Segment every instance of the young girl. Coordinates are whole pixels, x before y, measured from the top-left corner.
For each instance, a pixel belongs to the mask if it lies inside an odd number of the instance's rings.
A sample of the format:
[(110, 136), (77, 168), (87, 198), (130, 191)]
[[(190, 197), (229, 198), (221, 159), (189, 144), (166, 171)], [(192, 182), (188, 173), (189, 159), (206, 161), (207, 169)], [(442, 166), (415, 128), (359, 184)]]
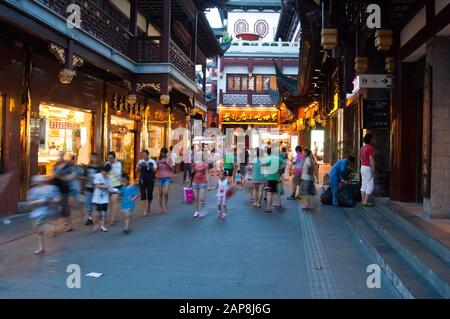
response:
[(314, 180), (315, 182), (315, 168), (311, 152), (310, 150), (305, 148), (303, 151), (305, 159), (303, 165), (302, 169), (301, 182), (301, 194), (302, 198), (301, 201), (301, 205), (303, 210), (307, 210), (311, 209), (311, 198), (316, 194)]
[(96, 206), (97, 212), (98, 217), (100, 218), (97, 224), (95, 225), (94, 230), (98, 230), (100, 228), (101, 232), (106, 232), (109, 230), (105, 227), (106, 221), (106, 217), (108, 208), (109, 198), (110, 193), (118, 193), (118, 190), (112, 187), (112, 182), (109, 173), (111, 170), (111, 165), (107, 163), (100, 169), (100, 173), (97, 173), (94, 177), (94, 190), (92, 202)]
[(222, 219), (226, 219), (227, 213), (226, 203), (227, 199), (227, 192), (229, 188), (230, 185), (225, 172), (222, 172), (219, 179), (218, 183), (217, 200), (218, 210), (217, 214), (217, 218)]
[(136, 186), (130, 183), (130, 177), (126, 174), (122, 174), (121, 180), (122, 184), (122, 187), (120, 191), (121, 195), (122, 211), (125, 217), (125, 224), (123, 232), (127, 235), (131, 230), (131, 216), (136, 205), (136, 201), (138, 197), (139, 192)]
[(156, 163), (157, 169), (156, 176), (158, 180), (159, 192), (158, 196), (160, 209), (160, 213), (167, 213), (168, 207), (168, 197), (171, 180), (173, 173), (173, 165), (172, 158), (168, 155), (168, 151), (166, 147), (162, 147), (160, 151), (160, 155)]

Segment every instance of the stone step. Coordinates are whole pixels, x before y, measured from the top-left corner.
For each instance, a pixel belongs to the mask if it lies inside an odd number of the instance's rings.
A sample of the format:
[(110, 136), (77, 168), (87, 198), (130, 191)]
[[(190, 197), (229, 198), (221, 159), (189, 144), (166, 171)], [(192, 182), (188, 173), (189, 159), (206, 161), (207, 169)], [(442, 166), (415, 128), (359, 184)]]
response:
[(422, 277), (420, 273), (416, 270), (398, 253), (396, 249), (389, 244), (360, 213), (356, 208), (344, 208), (344, 213), (349, 223), (364, 247), (373, 258), (383, 271), (384, 274), (395, 287), (402, 298), (409, 299), (439, 299), (443, 297)]
[(378, 207), (367, 207), (359, 206), (356, 210), (404, 259), (432, 286), (440, 294), (445, 298), (450, 298), (450, 263), (437, 254), (436, 254), (421, 242), (404, 230), (396, 223), (382, 213)]
[(440, 228), (432, 224), (416, 214), (409, 212), (404, 208), (393, 203), (376, 201), (379, 212), (390, 219), (411, 236), (422, 243), (426, 247), (447, 262), (450, 263), (450, 236)]

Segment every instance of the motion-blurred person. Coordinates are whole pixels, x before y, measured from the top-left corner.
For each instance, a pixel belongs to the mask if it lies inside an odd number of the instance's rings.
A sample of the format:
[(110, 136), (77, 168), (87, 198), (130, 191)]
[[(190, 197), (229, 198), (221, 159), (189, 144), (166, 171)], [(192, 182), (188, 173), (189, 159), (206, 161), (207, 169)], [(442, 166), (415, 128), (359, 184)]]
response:
[(70, 164), (64, 159), (65, 155), (64, 151), (59, 153), (59, 158), (55, 165), (53, 172), (53, 181), (54, 185), (58, 188), (61, 194), (61, 217), (63, 218), (64, 226), (64, 231), (67, 232), (73, 231), (71, 219), (71, 206), (69, 201), (70, 193), (70, 183), (76, 178), (76, 174), (73, 171)]
[(37, 231), (39, 248), (35, 252), (37, 255), (45, 252), (45, 243), (44, 239), (48, 228), (52, 228), (54, 232), (55, 227), (49, 224), (49, 219), (58, 214), (58, 207), (61, 201), (61, 195), (57, 187), (48, 183), (49, 179), (44, 176), (36, 175), (31, 178), (30, 187), (27, 196), (27, 201), (32, 209), (29, 217), (35, 221), (35, 226)]
[(93, 221), (92, 217), (93, 207), (92, 201), (94, 189), (94, 176), (100, 172), (100, 167), (98, 159), (98, 153), (92, 152), (90, 157), (90, 161), (89, 165), (86, 169), (85, 176), (86, 174), (85, 193), (85, 200), (87, 219), (85, 225), (92, 225)]
[(253, 191), (253, 195), (254, 201), (253, 206), (257, 207), (261, 207), (261, 203), (262, 201), (264, 184), (265, 180), (264, 176), (261, 171), (260, 149), (256, 147), (256, 157), (253, 162), (252, 167), (252, 177)]

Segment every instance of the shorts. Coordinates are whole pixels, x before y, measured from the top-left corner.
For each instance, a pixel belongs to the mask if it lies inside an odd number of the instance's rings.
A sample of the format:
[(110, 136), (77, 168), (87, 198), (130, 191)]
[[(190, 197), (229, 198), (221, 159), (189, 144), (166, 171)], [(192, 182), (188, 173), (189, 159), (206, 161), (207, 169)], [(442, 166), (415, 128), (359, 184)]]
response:
[(193, 182), (192, 187), (194, 189), (205, 189), (207, 188), (207, 184), (194, 184)]
[(232, 177), (231, 176), (233, 175), (233, 171), (235, 170), (231, 169), (224, 169), (226, 176)]
[(301, 183), (301, 190), (300, 194), (303, 195), (308, 195), (313, 196), (316, 194), (315, 185), (313, 180), (302, 180)]
[(158, 178), (158, 184), (161, 186), (166, 185), (170, 185), (171, 181), (171, 177), (166, 177), (162, 178)]
[(363, 192), (367, 194), (372, 194), (372, 193), (374, 189), (374, 177), (371, 170), (371, 167), (367, 166), (361, 166), (361, 180), (362, 178), (361, 192)]
[(134, 209), (132, 208), (122, 208), (121, 211), (121, 213), (125, 215), (127, 217), (131, 216), (133, 212)]
[(227, 200), (226, 196), (217, 196), (217, 205), (219, 205), (226, 206)]
[(107, 215), (106, 214), (108, 209), (108, 203), (98, 204), (100, 203), (95, 203), (97, 212), (97, 216), (98, 215), (103, 217)]
[(141, 196), (141, 200), (145, 200), (152, 201), (153, 197), (154, 180), (151, 180), (147, 181), (140, 181), (139, 185), (140, 189)]
[(273, 193), (277, 193), (278, 191), (278, 181), (274, 180), (270, 180), (266, 182), (266, 186), (265, 188), (268, 192)]

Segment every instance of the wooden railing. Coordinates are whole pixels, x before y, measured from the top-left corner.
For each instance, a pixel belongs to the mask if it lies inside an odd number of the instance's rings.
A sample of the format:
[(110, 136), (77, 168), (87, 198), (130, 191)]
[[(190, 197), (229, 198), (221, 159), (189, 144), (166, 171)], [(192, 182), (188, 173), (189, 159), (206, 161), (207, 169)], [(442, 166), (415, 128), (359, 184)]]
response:
[(70, 13), (66, 12), (68, 5), (73, 3), (79, 5), (81, 10), (81, 29), (87, 32), (123, 54), (128, 54), (130, 40), (132, 36), (128, 29), (126, 24), (127, 22), (116, 9), (109, 5), (105, 11), (89, 0), (34, 0), (44, 4), (65, 18), (69, 17)]
[[(98, 6), (90, 0), (33, 0), (43, 4), (65, 18), (69, 17), (70, 13), (66, 12), (67, 6), (73, 3), (80, 6), (81, 12), (81, 29), (87, 32), (101, 41), (138, 62), (151, 63), (162, 62), (161, 45), (161, 37), (157, 37), (141, 36), (136, 38), (135, 42), (132, 42), (133, 36), (128, 29), (128, 19), (124, 17), (118, 10), (106, 1), (103, 9)], [(170, 40), (169, 62), (173, 64), (176, 68), (190, 79), (195, 82), (195, 65), (189, 56), (184, 53), (176, 44), (173, 40)]]
[(190, 79), (195, 82), (195, 66), (192, 60), (177, 46), (173, 40), (171, 40), (170, 43), (170, 61), (178, 70), (184, 74)]
[(145, 36), (137, 38), (137, 52), (138, 50), (137, 58), (137, 62), (154, 63), (161, 61), (161, 37), (153, 37)]

